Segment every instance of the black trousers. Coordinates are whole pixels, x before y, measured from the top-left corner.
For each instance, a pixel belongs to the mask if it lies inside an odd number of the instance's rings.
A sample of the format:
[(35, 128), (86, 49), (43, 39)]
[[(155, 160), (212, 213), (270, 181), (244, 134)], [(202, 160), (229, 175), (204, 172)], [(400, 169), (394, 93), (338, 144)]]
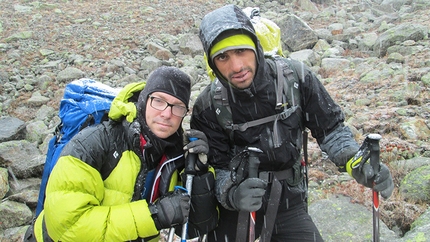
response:
[[(291, 187), (286, 184), (286, 182), (282, 182), (283, 187), (277, 215), (272, 233), (271, 241), (276, 242), (295, 242), (300, 241), (319, 242), (323, 240), (318, 230), (307, 211), (305, 184), (300, 184), (295, 187)], [(208, 234), (208, 242), (232, 242), (236, 241), (236, 233), (238, 221), (238, 212), (228, 210), (220, 206), (220, 219), (217, 228)], [(265, 212), (267, 204), (268, 195), (270, 192), (269, 188), (264, 199), (262, 208), (256, 213), (256, 223), (255, 230), (256, 238), (258, 238), (265, 223), (271, 221), (265, 221)]]

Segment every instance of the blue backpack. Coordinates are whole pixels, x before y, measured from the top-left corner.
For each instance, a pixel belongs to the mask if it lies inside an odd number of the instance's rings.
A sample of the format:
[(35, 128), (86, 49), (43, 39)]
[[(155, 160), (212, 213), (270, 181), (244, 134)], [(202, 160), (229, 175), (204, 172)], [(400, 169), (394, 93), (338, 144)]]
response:
[(57, 127), (55, 131), (55, 136), (50, 140), (44, 167), (36, 210), (36, 217), (43, 209), (47, 182), (51, 172), (57, 161), (63, 148), (70, 140), (73, 136), (86, 127), (97, 124), (108, 119), (108, 114), (111, 103), (118, 93), (118, 90), (91, 79), (78, 79), (66, 85), (63, 97), (60, 103), (59, 115), (61, 122)]

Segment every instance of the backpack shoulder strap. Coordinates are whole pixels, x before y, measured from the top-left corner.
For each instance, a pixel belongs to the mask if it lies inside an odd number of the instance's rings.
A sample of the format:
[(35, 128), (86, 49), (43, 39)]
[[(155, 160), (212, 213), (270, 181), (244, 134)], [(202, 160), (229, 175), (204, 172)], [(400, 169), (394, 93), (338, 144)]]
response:
[(211, 88), (210, 92), (212, 101), (215, 109), (217, 120), (224, 130), (228, 132), (230, 140), (232, 140), (232, 130), (225, 127), (230, 127), (232, 124), (232, 116), (228, 98), (227, 89), (222, 85), (220, 81), (216, 78), (211, 84)]
[[(277, 55), (273, 55), (267, 56), (266, 60), (268, 60), (269, 64), (275, 68), (277, 77), (277, 90), (276, 92), (277, 100), (276, 104), (278, 109), (286, 105), (290, 107), (293, 106), (300, 106), (300, 100), (301, 96), (299, 88), (299, 78), (297, 74), (292, 71), (291, 64), (288, 58), (281, 57)], [(284, 94), (286, 98), (285, 102), (281, 101)], [(284, 81), (278, 81), (282, 79)]]
[(231, 113), (231, 109), (230, 108), (228, 99), (227, 90), (221, 83), (218, 79), (215, 79), (212, 85), (211, 89), (214, 89), (213, 98), (217, 105), (220, 105), (224, 107)]
[[(284, 81), (284, 92), (287, 97), (289, 101), (289, 106), (296, 106), (301, 104), (300, 97), (301, 99), (301, 94), (299, 88), (299, 78), (298, 74), (293, 72), (290, 66), (293, 63), (290, 63), (290, 59), (286, 58), (276, 58), (275, 56), (274, 60), (277, 64), (277, 74), (279, 81), (280, 74), (279, 76), (280, 70), (279, 66), (282, 66)], [(306, 191), (307, 191), (309, 180), (308, 167), (309, 163), (307, 142), (308, 140), (308, 130), (304, 126), (301, 120), (301, 125), (303, 132), (302, 131), (303, 149), (303, 159), (302, 166), (305, 182), (306, 187)], [(278, 88), (279, 88), (280, 83), (278, 80)]]

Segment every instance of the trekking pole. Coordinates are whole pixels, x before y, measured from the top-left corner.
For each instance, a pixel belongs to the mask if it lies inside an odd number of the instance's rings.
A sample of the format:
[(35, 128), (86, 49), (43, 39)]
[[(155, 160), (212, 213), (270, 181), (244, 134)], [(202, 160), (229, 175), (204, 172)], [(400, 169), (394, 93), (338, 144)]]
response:
[[(368, 137), (369, 141), (370, 157), (370, 164), (372, 167), (376, 175), (379, 172), (380, 168), (380, 162), (379, 158), (380, 152), (379, 141), (382, 137), (378, 134), (369, 134)], [(379, 221), (380, 214), (379, 216), (379, 193), (374, 190), (372, 191), (373, 195), (373, 241), (375, 242), (379, 242), (380, 240)]]
[[(258, 157), (258, 153), (263, 153), (261, 152), (263, 151), (258, 148), (254, 147), (248, 147), (249, 154), (248, 175), (249, 178), (257, 178), (258, 176), (258, 169), (260, 162), (259, 158)], [(255, 240), (255, 228), (256, 216), (256, 212), (254, 211), (255, 212), (250, 212), (249, 233), (249, 240), (250, 242), (254, 242)]]
[[(196, 172), (195, 169), (195, 163), (197, 158), (197, 154), (192, 153), (188, 153), (186, 165), (185, 170), (186, 178), (186, 182), (185, 187), (187, 191), (187, 193), (191, 196), (193, 178)], [(186, 222), (183, 226), (182, 228), (181, 241), (184, 242), (186, 241), (187, 230), (188, 226), (188, 222)], [(176, 228), (172, 227), (169, 232), (168, 242), (172, 242), (175, 234), (175, 229)], [(188, 139), (191, 141), (194, 141), (198, 139), (192, 137)]]
[[(173, 240), (175, 236), (175, 227), (171, 227), (169, 230), (169, 233), (167, 241), (169, 242), (173, 242)], [(181, 186), (175, 186), (174, 189), (175, 191), (180, 189), (188, 193), (188, 191), (186, 190), (187, 189)]]
[(169, 231), (168, 240), (166, 241), (171, 242), (173, 242), (173, 240), (175, 233), (175, 228), (173, 227), (171, 227)]
[[(188, 192), (188, 193), (191, 197), (193, 179), (196, 173), (195, 169), (195, 165), (197, 158), (197, 154), (192, 153), (188, 153), (186, 167), (185, 166), (186, 182), (186, 188)], [(188, 228), (188, 221), (183, 225), (182, 232), (181, 241), (184, 242), (186, 241), (186, 237)], [(194, 141), (198, 139), (192, 137), (188, 139), (191, 141)], [(191, 203), (191, 198), (190, 201)]]

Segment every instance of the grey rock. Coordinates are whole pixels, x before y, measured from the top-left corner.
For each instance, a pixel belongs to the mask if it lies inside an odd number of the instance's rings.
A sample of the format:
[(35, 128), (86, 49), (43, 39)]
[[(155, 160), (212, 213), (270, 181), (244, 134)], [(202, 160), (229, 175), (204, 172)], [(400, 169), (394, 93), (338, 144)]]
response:
[(0, 120), (0, 142), (4, 142), (6, 141), (23, 139), (24, 138), (26, 133), (25, 126), (25, 122), (17, 118), (13, 117), (1, 117)]
[(389, 53), (387, 60), (387, 64), (394, 63), (392, 62), (397, 63), (403, 63), (405, 62), (405, 58), (399, 53), (395, 52), (390, 54)]
[(47, 97), (42, 96), (40, 92), (38, 91), (37, 91), (32, 94), (32, 96), (27, 101), (30, 106), (41, 106), (45, 104), (49, 101), (49, 98)]
[(411, 230), (407, 232), (401, 241), (407, 242), (410, 241), (421, 241), (426, 239), (424, 238), (430, 238), (430, 208), (418, 218), (418, 219), (413, 222), (411, 226)]
[(28, 39), (32, 38), (33, 34), (33, 32), (31, 31), (22, 31), (24, 32), (20, 32), (13, 34), (10, 36), (4, 39), (7, 43), (12, 42), (14, 42), (20, 40)]
[[(402, 197), (407, 201), (417, 202), (422, 203), (430, 203), (430, 189), (428, 189), (430, 187), (430, 181), (428, 178), (430, 175), (430, 165), (426, 165), (418, 168), (412, 171), (408, 174), (406, 176), (402, 181), (400, 185), (399, 191)], [(428, 188), (424, 190), (423, 188)]]
[(428, 35), (428, 27), (418, 24), (411, 24), (405, 23), (390, 29), (381, 34), (376, 41), (373, 47), (374, 51), (381, 57), (385, 56), (388, 47), (392, 46), (398, 42), (402, 42), (406, 40), (412, 40), (417, 41), (421, 40)]
[(345, 70), (350, 68), (351, 61), (347, 60), (348, 59), (334, 58), (323, 58), (321, 64), (321, 68), (325, 69), (327, 72), (331, 72), (338, 69)]
[(0, 202), (0, 229), (5, 229), (9, 228), (22, 226), (26, 224), (31, 221), (33, 215), (29, 207), (22, 203), (6, 200), (4, 201)]
[(179, 48), (182, 53), (186, 55), (191, 55), (189, 56), (195, 57), (196, 55), (200, 55), (203, 51), (203, 47), (200, 40), (197, 35), (193, 34), (185, 34), (187, 35), (182, 35), (179, 39)]
[[(324, 240), (327, 241), (370, 241), (373, 235), (373, 222), (372, 211), (362, 205), (352, 203), (350, 198), (341, 195), (339, 196), (332, 196), (327, 199), (319, 200), (312, 203), (309, 207), (309, 213), (316, 225), (319, 229)], [(380, 220), (380, 237), (381, 241), (398, 241), (399, 237), (392, 231)], [(370, 188), (367, 192), (371, 193)]]
[(430, 130), (426, 123), (423, 119), (417, 118), (416, 118), (409, 121), (404, 122), (400, 124), (400, 130), (402, 134), (406, 139), (415, 140), (422, 140), (424, 141), (429, 139), (430, 137)]
[(392, 162), (391, 165), (408, 173), (411, 171), (423, 166), (430, 165), (430, 158), (424, 157), (413, 157), (415, 158), (405, 160), (401, 160)]
[(5, 196), (9, 191), (8, 171), (6, 168), (4, 168), (0, 167), (0, 200), (4, 198)]
[(24, 238), (24, 235), (27, 230), (29, 226), (27, 225), (24, 226), (14, 227), (7, 229), (4, 230), (3, 234), (2, 238), (3, 236), (4, 241), (13, 242), (22, 242)]
[(38, 144), (42, 143), (48, 132), (48, 129), (44, 121), (40, 120), (39, 121), (35, 120), (37, 121), (29, 122), (26, 127), (27, 131), (26, 141), (27, 140), (31, 142), (35, 142)]
[(385, 0), (381, 2), (381, 5), (384, 6), (390, 6), (394, 9), (396, 10), (400, 10), (402, 6), (403, 6), (410, 0)]
[(8, 195), (8, 200), (13, 201), (27, 205), (32, 210), (36, 208), (38, 200), (39, 194), (39, 189), (27, 189), (9, 196)]
[(295, 15), (291, 14), (287, 14), (286, 16), (280, 18), (272, 21), (277, 23), (281, 30), (281, 37), (283, 44), (282, 48), (289, 51), (297, 51), (308, 48), (311, 49), (315, 45), (318, 40), (317, 34), (304, 22), (299, 18)]
[(140, 65), (142, 69), (147, 70), (149, 72), (151, 72), (162, 65), (162, 61), (152, 56), (148, 56), (150, 57), (146, 57), (142, 60)]
[(161, 60), (167, 60), (171, 58), (173, 58), (173, 54), (166, 48), (165, 48), (157, 43), (153, 42), (151, 42), (147, 44), (147, 49), (150, 54), (157, 58)]
[(59, 72), (56, 78), (57, 81), (62, 82), (69, 82), (78, 79), (83, 78), (85, 75), (85, 73), (79, 69), (77, 68), (71, 67), (67, 67), (67, 68)]
[(19, 179), (37, 176), (41, 176), (45, 159), (43, 155), (41, 155), (36, 145), (26, 140), (13, 140), (1, 143), (0, 144), (0, 166), (10, 168), (10, 172), (12, 172), (12, 175)]
[(301, 61), (308, 65), (308, 66), (312, 66), (319, 65), (320, 60), (320, 56), (310, 49), (304, 49), (306, 50), (302, 50), (290, 53), (289, 57), (296, 60)]

